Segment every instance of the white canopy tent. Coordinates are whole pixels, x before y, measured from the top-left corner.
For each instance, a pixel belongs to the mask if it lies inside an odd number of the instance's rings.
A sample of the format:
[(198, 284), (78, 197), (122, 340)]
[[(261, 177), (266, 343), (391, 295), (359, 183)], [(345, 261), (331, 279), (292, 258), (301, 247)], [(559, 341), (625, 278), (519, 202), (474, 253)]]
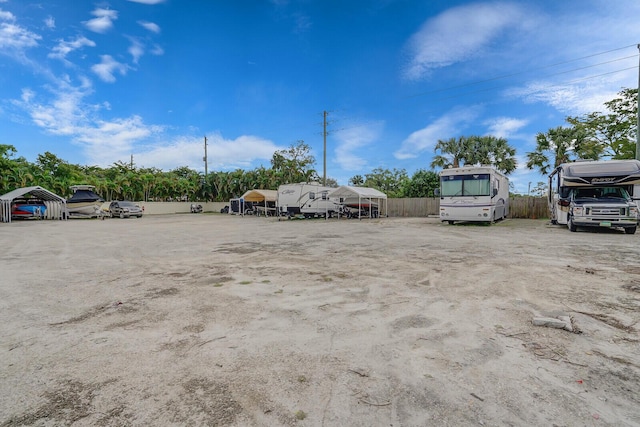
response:
[(36, 199), (42, 200), (46, 208), (43, 219), (66, 219), (66, 200), (63, 198), (39, 186), (33, 186), (20, 188), (0, 196), (0, 222), (11, 222), (11, 216), (12, 204), (15, 199), (24, 197), (25, 195), (29, 195)]
[(244, 193), (241, 198), (244, 202), (252, 202), (258, 214), (262, 213), (266, 216), (271, 213), (274, 214), (276, 210), (275, 205), (277, 201), (277, 190), (253, 189)]
[(377, 210), (379, 211), (384, 200), (384, 207), (385, 211), (384, 216), (388, 216), (386, 199), (387, 198), (386, 194), (376, 189), (367, 187), (342, 186), (328, 193), (328, 198), (340, 198), (340, 204), (344, 206), (353, 206), (358, 208), (358, 218), (361, 218), (362, 209), (367, 210), (370, 218), (374, 212), (373, 206), (377, 203)]

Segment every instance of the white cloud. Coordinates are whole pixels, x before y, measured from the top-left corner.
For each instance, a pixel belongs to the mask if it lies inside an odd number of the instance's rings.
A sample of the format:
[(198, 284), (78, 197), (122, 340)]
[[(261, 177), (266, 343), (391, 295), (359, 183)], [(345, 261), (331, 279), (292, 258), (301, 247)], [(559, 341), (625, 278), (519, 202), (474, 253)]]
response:
[(334, 136), (337, 141), (338, 145), (335, 150), (335, 161), (344, 171), (362, 171), (367, 165), (367, 161), (362, 157), (357, 154), (358, 150), (363, 150), (368, 145), (376, 141), (382, 132), (385, 123), (379, 120), (378, 122), (368, 123), (335, 132)]
[[(42, 37), (18, 25), (12, 23), (2, 22), (0, 24), (0, 52), (7, 54), (22, 54), (23, 51), (28, 48), (37, 46), (39, 41)], [(5, 21), (12, 21), (13, 15), (7, 12), (3, 18)]]
[(4, 11), (0, 9), (0, 20), (5, 21), (9, 21), (13, 22), (15, 21), (15, 17), (11, 12), (5, 11)]
[(531, 82), (522, 87), (510, 89), (504, 92), (509, 96), (520, 98), (527, 103), (534, 103), (538, 102), (547, 104), (567, 115), (581, 115), (596, 111), (603, 111), (605, 102), (615, 98), (617, 93), (623, 85), (622, 83), (618, 84), (613, 83), (609, 80), (604, 80), (572, 85), (570, 84), (553, 84), (552, 82), (538, 81)]
[(50, 89), (53, 97), (51, 101), (41, 103), (37, 101), (38, 94), (29, 89), (23, 89), (21, 100), (15, 100), (14, 103), (29, 113), (34, 124), (41, 128), (47, 133), (54, 135), (68, 137), (74, 143), (81, 146), (84, 150), (90, 162), (102, 166), (107, 166), (131, 153), (135, 144), (163, 131), (164, 127), (145, 124), (140, 116), (136, 115), (124, 118), (116, 118), (109, 120), (104, 120), (96, 117), (101, 110), (110, 108), (108, 103), (98, 104), (88, 104), (83, 100), (94, 92), (91, 83), (86, 77), (76, 86), (71, 85), (66, 78), (58, 80), (58, 87)]
[(97, 17), (87, 21), (83, 22), (88, 29), (94, 32), (100, 33), (104, 33), (113, 27), (113, 21), (118, 19), (118, 12), (114, 10), (98, 8), (91, 12), (92, 16), (93, 15)]
[[(226, 139), (217, 133), (208, 138), (208, 166), (210, 170), (231, 170), (250, 167), (254, 161), (267, 161), (271, 159), (275, 151), (282, 149), (269, 140), (249, 135), (244, 135), (234, 139)], [(203, 155), (203, 137), (176, 137), (172, 142), (158, 146), (153, 146), (147, 150), (143, 150), (134, 154), (137, 164), (157, 167), (164, 170), (170, 170), (182, 166), (187, 166), (196, 170), (204, 170)]]
[(479, 3), (456, 7), (448, 10), (426, 22), (419, 31), (412, 36), (409, 42), (408, 47), (411, 57), (408, 65), (404, 71), (404, 77), (410, 80), (419, 80), (427, 76), (432, 69), (448, 66), (457, 62), (463, 61), (478, 54), (478, 51), (484, 48), (505, 30), (510, 27), (520, 24), (522, 20), (522, 11), (517, 5), (505, 3)]
[(55, 20), (52, 16), (48, 16), (44, 21), (46, 27), (50, 29), (54, 29), (56, 27)]
[(91, 67), (92, 71), (100, 77), (100, 79), (106, 82), (111, 83), (115, 82), (116, 78), (115, 79), (114, 73), (118, 72), (122, 75), (126, 75), (126, 71), (130, 68), (125, 64), (120, 63), (115, 60), (109, 55), (101, 55), (101, 64), (96, 64)]
[(528, 120), (505, 117), (498, 117), (485, 121), (484, 124), (489, 127), (487, 134), (499, 138), (503, 138), (507, 139), (517, 133), (522, 128), (528, 124)]
[(138, 21), (138, 24), (149, 31), (150, 31), (157, 34), (161, 31), (160, 27), (156, 24), (152, 22), (144, 21)]
[(143, 43), (138, 39), (132, 37), (128, 39), (130, 39), (131, 43), (130, 47), (128, 48), (128, 52), (132, 55), (134, 64), (137, 64), (139, 59), (144, 53), (145, 52)]
[(96, 46), (95, 42), (83, 36), (78, 36), (73, 40), (67, 41), (61, 40), (58, 45), (53, 48), (51, 53), (47, 54), (49, 58), (64, 60), (69, 53), (73, 51), (81, 48), (85, 46), (94, 47)]
[(439, 139), (447, 139), (453, 136), (460, 134), (462, 129), (468, 125), (477, 117), (478, 113), (477, 108), (472, 107), (464, 109), (456, 109), (445, 115), (439, 118), (424, 128), (411, 133), (402, 143), (400, 148), (394, 153), (394, 157), (400, 160), (414, 158), (426, 150), (433, 149)]
[(164, 49), (160, 46), (156, 44), (153, 47), (150, 51), (151, 54), (156, 56), (160, 56), (164, 54)]

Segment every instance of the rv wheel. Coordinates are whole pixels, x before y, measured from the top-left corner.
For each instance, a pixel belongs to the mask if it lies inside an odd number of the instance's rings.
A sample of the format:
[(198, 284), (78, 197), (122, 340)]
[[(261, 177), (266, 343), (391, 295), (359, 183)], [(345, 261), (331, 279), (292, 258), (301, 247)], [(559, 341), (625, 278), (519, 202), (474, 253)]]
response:
[(567, 224), (568, 227), (571, 232), (575, 232), (577, 231), (577, 227), (573, 222), (572, 217), (569, 217)]
[(628, 227), (624, 229), (626, 234), (634, 234), (636, 233), (636, 229), (637, 227), (633, 226), (635, 227)]
[(449, 225), (454, 225), (454, 221), (450, 220), (448, 222)]

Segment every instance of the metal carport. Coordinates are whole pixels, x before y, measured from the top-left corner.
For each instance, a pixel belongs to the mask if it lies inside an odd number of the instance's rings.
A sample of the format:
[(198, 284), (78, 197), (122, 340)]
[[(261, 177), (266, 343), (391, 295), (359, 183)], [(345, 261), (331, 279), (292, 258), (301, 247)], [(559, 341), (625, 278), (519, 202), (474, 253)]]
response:
[[(387, 195), (380, 191), (373, 188), (367, 187), (341, 186), (334, 190), (329, 192), (328, 197), (331, 198), (339, 198), (344, 201), (348, 199), (353, 199), (358, 201), (358, 206), (361, 206), (363, 200), (369, 201), (369, 217), (371, 217), (373, 199), (378, 203), (378, 209), (380, 209), (380, 204), (382, 200), (384, 200), (385, 212), (384, 217), (388, 216), (387, 205), (386, 201)], [(358, 218), (360, 218), (360, 210), (359, 208)]]
[(37, 199), (42, 200), (47, 208), (44, 215), (43, 219), (66, 219), (66, 200), (40, 186), (31, 186), (17, 189), (0, 196), (0, 222), (11, 222), (11, 214), (12, 204), (15, 199), (22, 197), (28, 194)]

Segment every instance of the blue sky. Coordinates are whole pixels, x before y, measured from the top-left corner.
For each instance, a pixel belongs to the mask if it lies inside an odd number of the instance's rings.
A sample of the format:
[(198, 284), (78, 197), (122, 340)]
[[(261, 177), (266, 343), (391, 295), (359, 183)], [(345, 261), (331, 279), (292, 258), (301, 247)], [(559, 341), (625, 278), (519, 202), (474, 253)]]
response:
[(429, 167), (437, 140), (477, 134), (504, 137), (516, 148), (520, 168), (509, 177), (521, 193), (545, 178), (524, 168), (526, 152), (535, 149), (535, 134), (563, 124), (566, 116), (598, 111), (624, 87), (637, 88), (640, 2), (633, 0), (430, 1), (416, 0), (270, 0), (256, 1), (177, 0), (45, 1), (0, 0), (0, 144), (11, 144), (31, 162), (47, 150), (72, 163), (105, 166), (132, 158), (137, 166), (169, 170), (183, 165), (204, 172), (204, 135), (208, 138), (209, 171), (269, 167), (273, 152), (304, 140), (313, 149), (320, 175), (323, 167), (323, 111), (328, 111), (327, 174), (343, 185), (355, 174), (366, 174), (376, 167), (406, 169), (409, 174)]

